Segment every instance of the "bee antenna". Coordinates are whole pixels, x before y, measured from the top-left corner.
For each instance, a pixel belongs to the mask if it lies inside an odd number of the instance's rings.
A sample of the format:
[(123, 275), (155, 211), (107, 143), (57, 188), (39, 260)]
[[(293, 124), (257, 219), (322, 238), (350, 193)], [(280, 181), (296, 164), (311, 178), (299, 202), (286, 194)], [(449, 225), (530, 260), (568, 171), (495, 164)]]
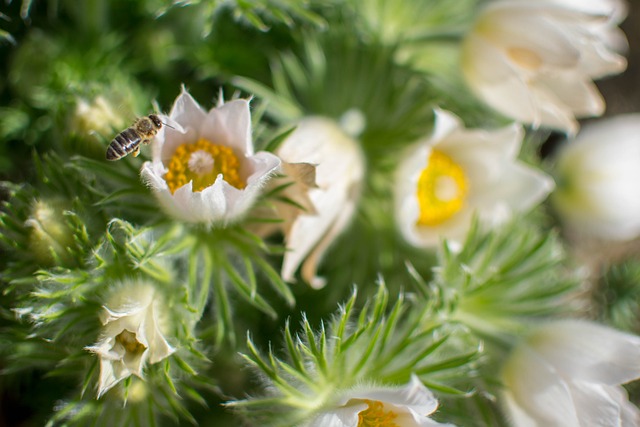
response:
[(166, 123), (162, 122), (163, 124), (164, 125), (170, 128), (174, 129), (176, 128)]

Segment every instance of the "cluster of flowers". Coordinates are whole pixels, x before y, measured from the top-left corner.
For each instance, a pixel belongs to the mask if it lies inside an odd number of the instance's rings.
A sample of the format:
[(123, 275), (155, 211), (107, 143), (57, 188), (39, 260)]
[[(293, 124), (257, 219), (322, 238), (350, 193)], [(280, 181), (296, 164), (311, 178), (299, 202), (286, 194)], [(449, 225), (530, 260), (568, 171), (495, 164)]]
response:
[[(517, 159), (525, 133), (524, 124), (578, 134), (578, 118), (603, 114), (604, 103), (592, 80), (624, 70), (627, 61), (619, 54), (626, 41), (617, 26), (626, 14), (622, 3), (612, 0), (499, 0), (487, 3), (462, 45), (462, 69), (471, 89), (492, 108), (518, 122), (499, 129), (470, 129), (452, 112), (436, 109), (434, 130), (407, 150), (395, 173), (395, 221), (402, 237), (416, 248), (433, 248), (445, 239), (452, 251), (461, 246), (475, 218), (487, 229), (498, 226), (519, 213), (531, 210), (552, 194), (559, 212), (569, 226), (605, 239), (631, 239), (640, 235), (640, 199), (637, 195), (640, 119), (633, 115), (586, 127), (560, 154), (555, 178)], [(249, 213), (282, 221), (251, 230), (263, 238), (277, 230), (283, 233), (286, 246), (281, 272), (283, 280), (293, 282), (297, 273), (315, 289), (326, 285), (316, 271), (326, 251), (352, 219), (367, 170), (365, 156), (351, 129), (326, 117), (304, 117), (273, 152), (254, 152), (249, 101), (238, 98), (206, 110), (183, 88), (165, 120), (178, 126), (162, 128), (152, 144), (152, 160), (144, 164), (140, 174), (167, 215), (180, 222), (203, 225), (207, 228), (224, 228), (243, 220)], [(639, 425), (640, 411), (628, 401), (622, 384), (640, 377), (640, 338), (586, 321), (560, 320), (536, 328), (516, 346), (503, 370), (504, 405), (514, 425)], [(157, 363), (175, 352), (167, 339), (163, 303), (150, 285), (127, 282), (113, 290), (113, 298), (104, 305), (103, 335), (95, 345), (87, 348), (101, 359), (98, 397), (132, 374), (142, 377), (144, 365)], [(435, 397), (415, 375), (406, 386), (394, 387), (365, 384), (341, 391), (308, 425), (313, 426), (418, 426), (443, 425), (428, 418), (438, 407)], [(252, 210), (260, 195), (277, 188), (288, 202), (275, 203), (259, 212)]]

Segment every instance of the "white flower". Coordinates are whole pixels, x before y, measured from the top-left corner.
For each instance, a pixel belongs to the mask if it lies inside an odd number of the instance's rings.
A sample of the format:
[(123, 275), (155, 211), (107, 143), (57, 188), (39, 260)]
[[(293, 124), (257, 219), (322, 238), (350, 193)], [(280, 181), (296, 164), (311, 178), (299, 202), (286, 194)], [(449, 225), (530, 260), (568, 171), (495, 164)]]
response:
[(162, 333), (164, 317), (162, 305), (153, 287), (148, 284), (126, 284), (119, 287), (104, 307), (101, 316), (103, 328), (99, 341), (93, 346), (86, 349), (97, 354), (100, 359), (100, 375), (98, 387), (98, 398), (118, 383), (133, 374), (141, 378), (144, 366), (148, 363), (153, 364), (165, 359), (175, 351), (166, 340)]
[(437, 400), (415, 375), (412, 375), (410, 382), (402, 387), (357, 387), (342, 395), (337, 402), (335, 407), (320, 414), (305, 426), (310, 427), (356, 427), (365, 426), (398, 427), (452, 426), (451, 425), (438, 423), (428, 418), (437, 408), (438, 404)]
[(505, 389), (506, 408), (513, 425), (518, 427), (549, 426), (578, 427), (594, 426), (629, 427), (640, 425), (640, 411), (628, 401), (627, 395), (621, 384), (640, 378), (640, 337), (621, 332), (591, 322), (575, 320), (563, 320), (549, 323), (534, 331), (521, 345), (517, 346), (505, 365), (502, 376)]
[[(364, 159), (357, 142), (346, 135), (333, 120), (319, 117), (310, 117), (302, 120), (294, 131), (278, 148), (277, 153), (284, 163), (283, 168), (289, 179), (294, 178), (295, 184), (287, 189), (285, 194), (307, 209), (297, 209), (289, 204), (281, 204), (277, 205), (279, 215), (284, 221), (285, 240), (287, 251), (284, 256), (281, 276), (287, 281), (293, 281), (297, 269), (302, 264), (302, 278), (316, 288), (324, 286), (324, 281), (316, 276), (317, 266), (324, 253), (334, 240), (350, 222), (356, 206), (361, 182), (364, 174)], [(315, 166), (315, 175), (312, 167)]]
[(559, 213), (569, 227), (586, 234), (612, 240), (626, 240), (640, 236), (640, 147), (640, 114), (628, 114), (587, 125), (578, 135), (575, 140), (569, 141), (558, 154), (556, 168), (557, 190), (553, 195), (553, 202)]
[(616, 25), (626, 16), (626, 10), (621, 0), (501, 0), (491, 2), (481, 11), (473, 28), (465, 39), (462, 54), (462, 70), (469, 85), (482, 100), (501, 113), (520, 122), (549, 127), (575, 133), (578, 127), (576, 118), (601, 115), (605, 107), (604, 102), (592, 80), (611, 74), (622, 72), (626, 67), (626, 59), (617, 53), (626, 47), (626, 37)]
[(251, 122), (248, 100), (232, 100), (206, 113), (184, 89), (173, 105), (169, 118), (183, 128), (184, 132), (164, 126), (155, 139), (153, 150), (153, 161), (145, 163), (141, 173), (154, 192), (163, 208), (173, 217), (187, 222), (224, 225), (239, 219), (252, 205), (265, 183), (280, 164), (279, 159), (271, 153), (263, 152), (254, 153), (251, 137)]
[(554, 186), (553, 181), (545, 174), (517, 160), (523, 133), (521, 126), (513, 125), (493, 131), (465, 129), (459, 118), (451, 113), (437, 110), (434, 132), (430, 139), (420, 142), (409, 151), (399, 166), (396, 181), (396, 218), (401, 232), (408, 242), (419, 247), (431, 247), (437, 245), (443, 237), (454, 243), (459, 243), (465, 238), (475, 212), (483, 223), (490, 226), (500, 224), (509, 218), (513, 212), (524, 212), (533, 207), (545, 198)]

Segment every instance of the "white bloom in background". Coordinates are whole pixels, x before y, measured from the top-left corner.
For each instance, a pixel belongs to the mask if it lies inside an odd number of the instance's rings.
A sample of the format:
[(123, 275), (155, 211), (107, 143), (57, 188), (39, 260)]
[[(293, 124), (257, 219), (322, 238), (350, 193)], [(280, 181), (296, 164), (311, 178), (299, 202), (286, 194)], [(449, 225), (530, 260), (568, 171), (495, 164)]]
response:
[(23, 223), (29, 230), (29, 238), (28, 242), (30, 251), (37, 262), (46, 265), (52, 265), (60, 261), (64, 264), (72, 262), (71, 250), (76, 244), (73, 233), (65, 217), (64, 212), (69, 208), (62, 200), (54, 199), (41, 200), (34, 200), (28, 219)]
[(547, 175), (517, 160), (523, 134), (522, 128), (515, 124), (504, 128), (493, 130), (465, 129), (459, 118), (451, 113), (438, 110), (433, 134), (430, 139), (420, 142), (408, 152), (399, 165), (396, 181), (396, 217), (400, 230), (407, 241), (418, 247), (431, 247), (437, 245), (444, 237), (459, 244), (465, 238), (475, 212), (483, 224), (490, 226), (499, 224), (510, 218), (513, 212), (525, 212), (541, 202), (553, 188), (554, 183)]
[(293, 282), (296, 270), (302, 265), (301, 273), (304, 280), (316, 288), (324, 286), (324, 281), (316, 275), (318, 264), (326, 250), (351, 220), (358, 200), (360, 185), (364, 175), (364, 159), (357, 142), (345, 134), (335, 122), (329, 119), (318, 117), (310, 117), (302, 120), (276, 151), (283, 162), (283, 170), (288, 176), (288, 180), (294, 179), (294, 184), (285, 190), (284, 195), (299, 203), (306, 210), (301, 210), (289, 204), (277, 204), (278, 214), (283, 220), (286, 247), (281, 274), (284, 280)]
[(554, 205), (567, 226), (582, 233), (610, 240), (626, 240), (640, 236), (640, 154), (640, 114), (629, 114), (589, 124), (581, 131), (575, 139), (567, 142), (562, 148), (557, 157), (555, 176), (559, 186), (552, 196)]
[(579, 127), (576, 118), (602, 115), (605, 107), (604, 101), (592, 80), (608, 75), (622, 72), (626, 67), (626, 59), (617, 53), (626, 49), (626, 38), (617, 25), (626, 15), (625, 4), (620, 0), (497, 0), (489, 3), (480, 13), (473, 28), (465, 39), (462, 52), (462, 70), (469, 85), (480, 98), (499, 112), (520, 122), (575, 133)]
[(129, 284), (118, 287), (116, 291), (103, 307), (101, 318), (103, 329), (99, 341), (93, 346), (86, 348), (100, 357), (100, 375), (98, 387), (98, 398), (122, 380), (133, 374), (142, 378), (144, 368), (147, 363), (152, 364), (159, 362), (173, 353), (175, 349), (170, 346), (163, 335), (165, 316), (162, 303), (152, 286), (147, 284)]
[(357, 387), (342, 395), (337, 402), (335, 407), (322, 413), (305, 426), (310, 427), (364, 427), (368, 426), (391, 427), (453, 426), (436, 422), (427, 417), (436, 411), (438, 404), (437, 400), (414, 374), (409, 383), (402, 387)]
[(153, 142), (153, 161), (145, 163), (141, 172), (144, 179), (152, 189), (162, 206), (171, 216), (186, 222), (224, 225), (239, 219), (252, 205), (265, 183), (279, 166), (281, 161), (274, 155), (266, 152), (254, 153), (251, 135), (251, 121), (248, 100), (234, 100), (206, 112), (184, 89), (174, 103), (168, 119), (183, 127), (184, 132), (164, 126)]
[(513, 425), (519, 427), (547, 426), (581, 427), (591, 426), (632, 427), (640, 425), (640, 411), (628, 401), (628, 396), (621, 384), (640, 378), (640, 337), (622, 332), (587, 321), (573, 320), (563, 320), (549, 323), (537, 329), (521, 344), (514, 349), (503, 370), (504, 398), (505, 407)]

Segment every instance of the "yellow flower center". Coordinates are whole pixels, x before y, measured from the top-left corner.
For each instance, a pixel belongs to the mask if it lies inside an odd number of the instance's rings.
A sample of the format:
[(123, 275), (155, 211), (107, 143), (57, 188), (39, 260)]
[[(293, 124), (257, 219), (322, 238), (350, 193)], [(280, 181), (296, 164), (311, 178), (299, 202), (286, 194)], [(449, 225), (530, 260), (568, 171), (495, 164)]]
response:
[(366, 402), (369, 407), (358, 414), (358, 422), (357, 427), (398, 427), (400, 426), (393, 421), (398, 415), (391, 410), (385, 411), (384, 406), (382, 402), (365, 399), (364, 402)]
[(137, 340), (136, 334), (125, 329), (119, 334), (115, 337), (115, 341), (122, 346), (125, 350), (127, 354), (134, 355), (138, 355), (142, 353), (146, 350), (145, 346)]
[(420, 215), (417, 221), (417, 225), (436, 226), (448, 220), (462, 209), (467, 192), (467, 181), (463, 169), (448, 156), (438, 150), (433, 150), (430, 155), (427, 166), (420, 175), (417, 186), (417, 195), (420, 211)]
[(239, 170), (240, 164), (239, 160), (231, 148), (222, 145), (214, 144), (207, 140), (201, 138), (194, 144), (182, 144), (176, 150), (169, 163), (168, 171), (164, 177), (172, 194), (179, 188), (191, 181), (193, 192), (201, 191), (213, 184), (220, 173), (224, 180), (236, 188), (242, 189), (247, 185), (240, 176)]

